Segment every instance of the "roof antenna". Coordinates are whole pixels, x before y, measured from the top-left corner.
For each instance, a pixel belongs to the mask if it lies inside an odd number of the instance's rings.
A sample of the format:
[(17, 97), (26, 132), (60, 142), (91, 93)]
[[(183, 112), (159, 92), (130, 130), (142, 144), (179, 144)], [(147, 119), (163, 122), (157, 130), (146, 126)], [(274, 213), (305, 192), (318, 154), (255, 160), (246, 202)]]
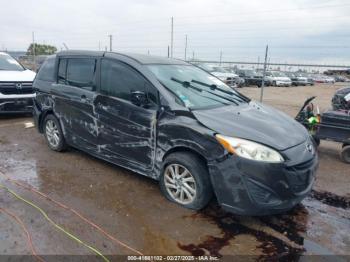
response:
[(64, 43), (63, 44), (66, 50), (69, 50), (68, 46)]

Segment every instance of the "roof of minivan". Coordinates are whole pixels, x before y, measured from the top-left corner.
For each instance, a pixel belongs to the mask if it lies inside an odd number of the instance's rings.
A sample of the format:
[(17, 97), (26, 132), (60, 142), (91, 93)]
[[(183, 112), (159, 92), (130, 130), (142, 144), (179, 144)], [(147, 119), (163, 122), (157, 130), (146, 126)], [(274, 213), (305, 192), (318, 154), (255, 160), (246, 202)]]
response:
[(171, 64), (184, 65), (188, 64), (184, 61), (177, 59), (170, 58), (158, 56), (148, 55), (143, 54), (125, 53), (114, 52), (96, 51), (73, 50), (72, 50), (65, 50), (67, 51), (62, 51), (57, 53), (58, 56), (73, 56), (75, 55), (80, 56), (78, 55), (87, 56), (102, 56), (113, 57), (114, 55), (119, 56), (124, 56), (134, 60), (140, 63), (141, 64)]

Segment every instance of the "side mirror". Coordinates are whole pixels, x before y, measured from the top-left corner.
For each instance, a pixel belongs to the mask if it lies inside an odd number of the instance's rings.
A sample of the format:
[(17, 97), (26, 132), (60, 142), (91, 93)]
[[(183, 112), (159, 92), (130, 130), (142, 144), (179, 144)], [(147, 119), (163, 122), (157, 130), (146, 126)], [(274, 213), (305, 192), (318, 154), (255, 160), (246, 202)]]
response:
[(145, 92), (139, 91), (134, 91), (132, 92), (131, 93), (131, 102), (136, 105), (139, 106), (147, 106), (149, 103), (149, 101), (147, 96)]

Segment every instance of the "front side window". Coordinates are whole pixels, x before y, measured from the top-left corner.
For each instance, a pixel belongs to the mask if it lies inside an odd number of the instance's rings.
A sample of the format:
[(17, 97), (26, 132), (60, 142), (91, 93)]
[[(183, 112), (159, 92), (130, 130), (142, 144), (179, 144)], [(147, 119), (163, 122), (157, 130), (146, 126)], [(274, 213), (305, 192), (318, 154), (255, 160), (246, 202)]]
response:
[(0, 54), (0, 70), (17, 71), (23, 71), (24, 69), (22, 65), (19, 62), (9, 55), (5, 54)]
[(112, 96), (126, 100), (130, 102), (131, 96), (131, 92), (136, 91), (141, 91), (146, 92), (146, 86), (148, 83), (142, 75), (138, 72), (129, 66), (125, 64), (120, 62), (107, 59), (103, 59), (101, 63), (101, 85), (100, 89), (101, 93), (107, 95)]
[(95, 79), (96, 63), (96, 59), (88, 58), (69, 58), (67, 61), (67, 68), (66, 81), (68, 85), (70, 85), (82, 88), (89, 90), (93, 90), (94, 86)]
[(190, 65), (148, 65), (149, 69), (153, 72), (162, 85), (175, 96), (175, 101), (191, 109), (197, 109), (222, 106), (227, 105), (238, 105), (247, 102), (247, 99), (215, 77), (197, 67)]
[(38, 73), (37, 78), (37, 79), (45, 81), (54, 81), (54, 77), (55, 61), (55, 57), (49, 57), (51, 58), (47, 58), (41, 67)]

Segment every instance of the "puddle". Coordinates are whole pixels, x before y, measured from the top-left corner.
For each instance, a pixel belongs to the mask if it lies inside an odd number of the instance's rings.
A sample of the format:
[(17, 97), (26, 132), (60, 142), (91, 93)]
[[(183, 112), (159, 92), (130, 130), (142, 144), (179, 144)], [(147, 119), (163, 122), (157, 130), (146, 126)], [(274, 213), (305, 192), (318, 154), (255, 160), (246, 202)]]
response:
[(329, 205), (335, 207), (346, 209), (350, 208), (350, 197), (345, 197), (339, 196), (335, 194), (329, 192), (323, 191), (324, 192), (312, 190), (311, 194), (310, 196), (315, 199), (327, 205)]
[[(346, 254), (348, 247), (350, 231), (350, 212), (343, 209), (348, 207), (348, 200), (330, 193), (313, 192), (311, 196), (306, 198), (303, 202), (284, 214), (251, 218), (268, 229), (257, 230), (244, 223), (247, 218), (231, 214), (221, 209), (218, 205), (213, 203), (207, 208), (189, 217), (193, 219), (203, 218), (214, 224), (221, 230), (221, 234), (217, 236), (207, 236), (201, 243), (191, 244), (178, 243), (178, 247), (188, 252), (193, 255), (210, 255), (219, 257), (223, 257), (222, 250), (225, 246), (230, 245), (230, 241), (235, 239), (238, 235), (249, 235), (254, 237), (259, 243), (256, 248), (261, 250), (263, 254), (257, 260), (275, 259), (289, 261), (294, 261), (305, 255), (315, 254), (319, 255)], [(331, 250), (324, 245), (328, 246), (335, 250)]]
[(305, 250), (302, 248), (296, 248), (292, 247), (280, 239), (265, 232), (248, 227), (240, 223), (240, 220), (245, 218), (244, 217), (236, 216), (224, 211), (218, 205), (210, 205), (209, 207), (191, 216), (192, 219), (203, 218), (207, 219), (212, 223), (218, 226), (221, 231), (221, 236), (208, 236), (205, 240), (198, 244), (184, 244), (178, 243), (179, 248), (197, 256), (200, 255), (210, 255), (218, 257), (222, 257), (221, 251), (223, 247), (228, 246), (231, 240), (240, 235), (249, 235), (254, 236), (259, 243), (258, 247), (256, 248), (261, 250), (263, 254), (260, 258), (260, 260), (264, 260), (265, 258), (274, 259), (296, 260)]

